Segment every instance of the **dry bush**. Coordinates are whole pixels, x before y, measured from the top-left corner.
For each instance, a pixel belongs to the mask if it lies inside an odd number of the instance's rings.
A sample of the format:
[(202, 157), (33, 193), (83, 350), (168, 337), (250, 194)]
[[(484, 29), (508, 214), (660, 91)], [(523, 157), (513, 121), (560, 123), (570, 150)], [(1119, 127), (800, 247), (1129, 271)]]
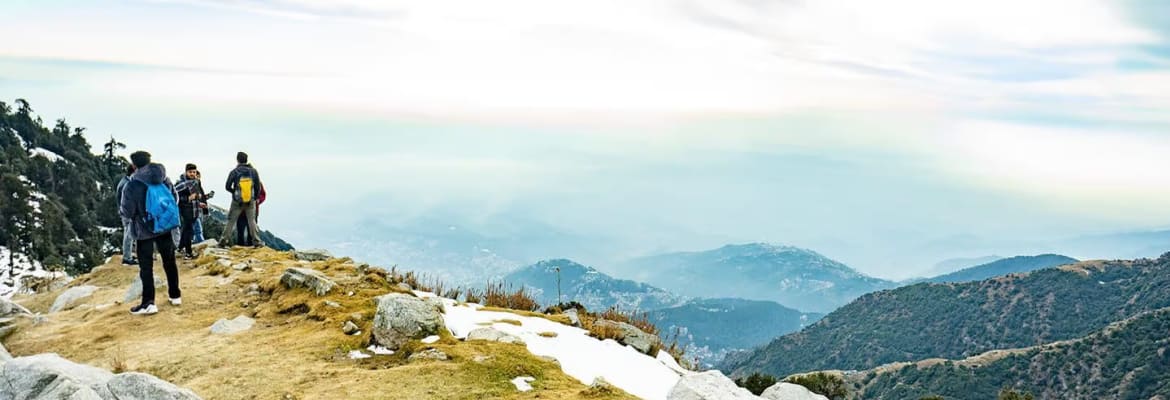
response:
[(527, 292), (526, 288), (522, 287), (513, 292), (508, 291), (504, 283), (488, 284), (484, 292), (483, 298), (485, 306), (496, 307), (525, 311), (535, 311), (541, 309), (533, 296)]
[(464, 291), (464, 301), (468, 303), (473, 303), (480, 304), (483, 299), (482, 293), (470, 288), (469, 288)]
[(652, 335), (658, 335), (659, 331), (657, 327), (648, 319), (648, 314), (644, 313), (630, 312), (623, 311), (615, 307), (611, 307), (604, 312), (598, 315), (598, 318), (613, 321), (626, 323), (632, 325), (645, 332)]

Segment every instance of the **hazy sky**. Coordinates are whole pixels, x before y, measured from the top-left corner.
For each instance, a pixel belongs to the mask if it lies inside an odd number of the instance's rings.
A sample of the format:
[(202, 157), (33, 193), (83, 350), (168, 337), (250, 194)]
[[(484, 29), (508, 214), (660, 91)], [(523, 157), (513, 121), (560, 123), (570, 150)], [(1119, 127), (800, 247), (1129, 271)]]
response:
[(727, 242), (766, 241), (807, 246), (879, 276), (904, 277), (922, 265), (908, 265), (903, 254), (942, 245), (953, 256), (978, 256), (997, 251), (993, 244), (964, 249), (953, 243), (999, 243), (1170, 227), (1170, 2), (1093, 0), (971, 1), (896, 0), (448, 1), (319, 0), (43, 1), (3, 1), (5, 44), (0, 47), (0, 100), (28, 99), (41, 116), (87, 126), (94, 143), (113, 135), (135, 148), (148, 148), (173, 168), (195, 160), (209, 177), (224, 177), (236, 150), (249, 150), (274, 195), (263, 224), (309, 245), (328, 242), (312, 232), (377, 208), (379, 215), (427, 213), (437, 208), (458, 210), (468, 220), (496, 214), (523, 215), (585, 235), (605, 235), (650, 249), (699, 249)]

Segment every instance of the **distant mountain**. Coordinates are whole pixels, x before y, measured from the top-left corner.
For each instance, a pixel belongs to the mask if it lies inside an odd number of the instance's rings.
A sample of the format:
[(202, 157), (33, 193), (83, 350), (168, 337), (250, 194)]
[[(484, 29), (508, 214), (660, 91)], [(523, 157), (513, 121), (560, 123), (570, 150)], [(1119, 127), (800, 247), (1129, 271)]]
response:
[(809, 250), (788, 246), (755, 243), (742, 245), (729, 245), (711, 251), (673, 253), (637, 259), (626, 262), (620, 267), (624, 275), (689, 296), (698, 297), (732, 297), (775, 301), (787, 306), (815, 312), (828, 312), (866, 293), (894, 287), (896, 283), (864, 275), (841, 263)]
[(739, 375), (759, 371), (781, 376), (811, 370), (864, 370), (888, 363), (936, 358), (963, 358), (998, 349), (1020, 348), (1082, 337), (1113, 323), (1144, 312), (1170, 306), (1170, 257), (1169, 253), (1156, 260), (1142, 259), (1130, 261), (1092, 261), (976, 282), (939, 284), (925, 283), (865, 295), (800, 332), (784, 336), (744, 357), (738, 357), (721, 368)]
[(1170, 329), (1170, 309), (1160, 309), (1114, 324), (1087, 337), (1030, 348), (988, 353), (957, 361), (929, 360), (922, 362), (888, 366), (853, 375), (854, 387), (852, 399), (916, 399), (932, 395), (959, 400), (994, 399), (1001, 388), (1008, 387), (1035, 395), (1037, 399), (1068, 400), (1124, 399), (1163, 399), (1170, 396), (1170, 355), (1165, 338)]
[(928, 279), (925, 281), (936, 283), (977, 281), (997, 276), (1013, 273), (1028, 272), (1040, 269), (1075, 263), (1079, 261), (1067, 256), (1051, 254), (1033, 256), (1020, 256), (1002, 259), (989, 263), (968, 268), (955, 272)]
[(937, 263), (921, 275), (930, 277), (944, 275), (964, 269), (972, 267), (986, 264), (1003, 259), (1003, 257), (992, 255), (990, 256), (963, 258), (954, 258), (941, 261)]
[(564, 301), (577, 301), (590, 310), (603, 310), (615, 306), (623, 310), (640, 310), (645, 311), (676, 306), (685, 302), (685, 298), (647, 284), (626, 280), (617, 279), (586, 266), (564, 259), (542, 261), (507, 274), (503, 279), (508, 284), (525, 286), (532, 290), (541, 304), (549, 305), (558, 303), (558, 292), (557, 279), (559, 270), (561, 294)]
[(687, 346), (687, 356), (697, 356), (702, 362), (713, 363), (717, 362), (730, 352), (753, 348), (764, 344), (781, 335), (797, 331), (821, 318), (822, 314), (801, 312), (770, 301), (759, 301), (728, 298), (718, 299), (696, 299), (679, 306), (649, 312), (649, 317), (666, 335), (673, 334), (675, 327), (679, 328), (679, 342)]

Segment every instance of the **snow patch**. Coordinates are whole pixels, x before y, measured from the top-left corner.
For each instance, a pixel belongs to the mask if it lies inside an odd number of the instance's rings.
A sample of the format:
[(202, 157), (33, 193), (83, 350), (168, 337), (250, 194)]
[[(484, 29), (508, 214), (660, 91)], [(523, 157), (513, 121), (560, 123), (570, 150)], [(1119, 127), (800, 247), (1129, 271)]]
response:
[(40, 147), (36, 147), (29, 150), (30, 156), (40, 156), (45, 158), (52, 162), (65, 161), (63, 157), (49, 150)]
[(377, 345), (371, 345), (366, 349), (376, 355), (392, 355), (396, 352), (385, 347)]
[(353, 350), (349, 352), (348, 356), (350, 359), (357, 360), (371, 358), (372, 356), (364, 353), (359, 350)]
[(530, 377), (517, 377), (510, 382), (516, 387), (519, 392), (528, 392), (533, 390), (533, 387), (529, 384), (537, 379)]
[(437, 336), (429, 336), (429, 337), (422, 339), (421, 342), (425, 344), (433, 344), (439, 341), (441, 337)]

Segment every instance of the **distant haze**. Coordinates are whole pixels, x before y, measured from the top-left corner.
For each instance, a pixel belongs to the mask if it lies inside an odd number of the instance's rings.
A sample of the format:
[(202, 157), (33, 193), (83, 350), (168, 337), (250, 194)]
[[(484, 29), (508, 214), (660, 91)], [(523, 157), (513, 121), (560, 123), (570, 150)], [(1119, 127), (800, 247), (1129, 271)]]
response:
[[(922, 274), (946, 258), (1062, 252), (1077, 258), (1155, 254), (1170, 248), (1157, 234), (1085, 237), (1170, 228), (1170, 9), (1160, 2), (1090, 0), (988, 1), (965, 5), (932, 1), (783, 1), (581, 2), (559, 6), (536, 0), (481, 3), (431, 1), (415, 4), (353, 0), (129, 1), (112, 4), (85, 2), (5, 2), (0, 8), (10, 35), (0, 53), (0, 101), (26, 98), (49, 125), (58, 117), (83, 127), (95, 146), (113, 136), (137, 149), (148, 149), (176, 175), (186, 161), (199, 164), (212, 189), (220, 187), (237, 150), (249, 151), (270, 192), (260, 223), (300, 247), (333, 246), (390, 230), (462, 228), (517, 250), (516, 267), (539, 258), (570, 258), (603, 269), (621, 259), (667, 251), (712, 249), (728, 243), (767, 242), (806, 247), (872, 275), (896, 280)], [(506, 238), (539, 238), (556, 237), (527, 247)]]

